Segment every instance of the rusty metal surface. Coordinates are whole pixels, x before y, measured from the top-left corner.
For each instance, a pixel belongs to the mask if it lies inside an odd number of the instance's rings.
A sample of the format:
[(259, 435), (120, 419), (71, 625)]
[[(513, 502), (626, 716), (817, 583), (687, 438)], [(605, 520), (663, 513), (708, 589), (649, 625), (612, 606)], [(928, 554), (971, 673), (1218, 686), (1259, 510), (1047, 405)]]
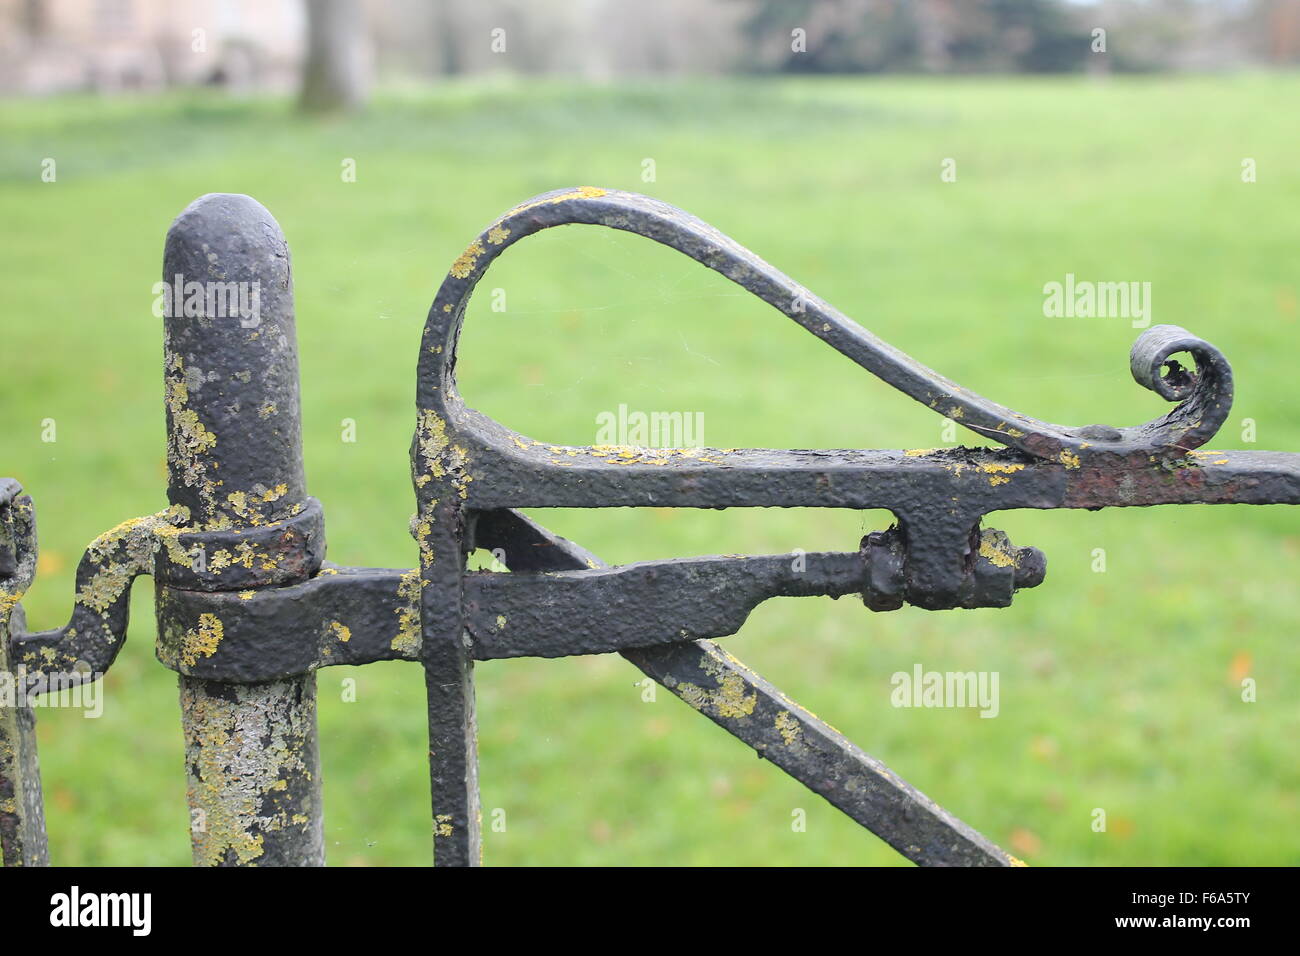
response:
[[(773, 596), (856, 596), (870, 610), (1006, 607), (1018, 591), (1045, 584), (1046, 556), (983, 524), (993, 511), (1205, 503), (1300, 504), (1300, 454), (1203, 450), (1230, 412), (1232, 369), (1221, 351), (1177, 326), (1157, 326), (1140, 334), (1128, 357), (1134, 380), (1174, 405), (1166, 415), (1138, 426), (1063, 426), (1039, 421), (972, 393), (899, 352), (712, 227), (655, 199), (589, 186), (536, 196), (490, 224), (453, 264), (430, 309), (419, 355), (411, 466), (417, 509), (412, 525), (419, 565), (407, 570), (338, 567), (325, 563), (324, 518), (303, 479), (290, 256), (275, 219), (248, 196), (211, 195), (192, 203), (168, 232), (163, 272), (261, 283), (262, 318), (254, 327), (208, 315), (169, 316), (164, 324), (169, 509), (119, 526), (92, 542), (77, 571), (77, 600), (67, 627), (27, 634), (18, 602), (31, 579), (36, 551), (33, 506), (10, 480), (0, 484), (0, 624), (14, 617), (6, 669), (102, 675), (126, 639), (128, 588), (137, 574), (155, 574), (159, 661), (179, 673), (191, 811), (205, 822), (193, 839), (197, 864), (302, 865), (323, 863), (314, 670), (331, 665), (407, 659), (424, 667), (428, 700), (432, 838), (435, 865), (477, 865), (481, 857), (474, 681), (476, 661), (618, 652), (698, 711), (920, 865), (1009, 865), (1016, 861), (708, 640), (738, 633), (753, 607)], [(552, 445), (521, 435), (465, 406), (455, 386), (456, 350), (467, 301), (490, 264), (510, 245), (543, 229), (569, 224), (599, 225), (647, 236), (728, 277), (886, 383), (1001, 447), (883, 450), (658, 449)], [(845, 551), (805, 554), (797, 571), (787, 555), (677, 559), (611, 567), (520, 514), (521, 507), (823, 507), (888, 510), (896, 520)], [(8, 864), (19, 830), (43, 847), (38, 784), (34, 806), (15, 813), (13, 780), (35, 781), (35, 745), (19, 720), (0, 721), (0, 830)], [(477, 547), (503, 554), (508, 573), (467, 570), (467, 556)]]

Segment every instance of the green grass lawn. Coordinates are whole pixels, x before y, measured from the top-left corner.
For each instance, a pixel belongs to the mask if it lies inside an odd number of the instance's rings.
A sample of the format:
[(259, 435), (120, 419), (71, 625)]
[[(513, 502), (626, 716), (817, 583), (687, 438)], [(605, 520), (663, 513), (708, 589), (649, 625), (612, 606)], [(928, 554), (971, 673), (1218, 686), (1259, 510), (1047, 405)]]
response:
[[(388, 94), (356, 120), (307, 122), (285, 103), (201, 97), (0, 102), (0, 473), (16, 476), (36, 499), (42, 543), (41, 574), (24, 603), (33, 629), (61, 625), (71, 608), (73, 568), (88, 541), (120, 520), (166, 506), (160, 324), (150, 311), (166, 227), (187, 202), (208, 191), (248, 192), (273, 211), (293, 247), (309, 489), (324, 502), (332, 561), (393, 567), (414, 565), (408, 455), (419, 331), (441, 275), (482, 226), (520, 200), (554, 187), (588, 184), (643, 191), (699, 214), (918, 360), (988, 397), (1049, 422), (1136, 424), (1166, 409), (1129, 376), (1127, 319), (1045, 319), (1042, 286), (1071, 272), (1081, 279), (1151, 281), (1155, 322), (1179, 323), (1221, 347), (1239, 382), (1233, 417), (1210, 447), (1300, 450), (1296, 249), (1300, 247), (1300, 76), (1150, 80), (823, 80), (590, 88), (534, 82)], [(1031, 864), (1299, 864), (1300, 608), (1295, 598), (1300, 516), (1284, 508), (1187, 508), (998, 514), (991, 523), (1048, 553), (1048, 580), (1007, 610), (870, 614), (856, 600), (782, 599), (760, 607), (726, 647), (946, 807)], [(485, 280), (466, 320), (459, 374), (467, 401), (535, 439), (591, 444), (600, 410), (701, 410), (710, 446), (917, 448), (943, 445), (943, 423), (718, 276), (646, 240), (585, 227), (544, 232), (506, 255)], [(646, 703), (635, 668), (612, 657), (489, 663), (478, 668), (483, 807), (507, 825), (484, 834), (488, 864), (901, 864), (896, 854), (664, 691)], [(103, 719), (49, 709), (38, 714), (52, 859), (65, 864), (184, 864), (190, 859), (175, 676), (153, 661), (151, 589), (136, 588), (132, 640), (108, 677)], [(417, 666), (393, 663), (319, 673), (328, 852), (334, 865), (425, 864), (430, 856), (423, 680)], [(535, 512), (534, 517), (614, 562), (714, 553), (849, 549), (888, 518), (829, 510)], [(889, 675), (919, 663), (929, 670), (998, 671), (1002, 712), (894, 709)], [(1242, 159), (1256, 160), (1258, 183), (1241, 182)], [(942, 160), (957, 160), (957, 182), (940, 182)], [(1243, 677), (1257, 681), (1258, 702), (1241, 701)], [(490, 309), (490, 289), (506, 290), (506, 312)], [(356, 703), (340, 699), (347, 676), (359, 682)], [(56, 160), (57, 182), (41, 182), (44, 158)], [(357, 442), (340, 440), (345, 418), (356, 420)], [(41, 442), (43, 420), (55, 420), (57, 442)], [(1107, 831), (1093, 832), (1093, 808), (1107, 811)], [(1243, 442), (1242, 419), (1255, 421), (1257, 443)], [(793, 810), (806, 810), (806, 832), (791, 829)]]

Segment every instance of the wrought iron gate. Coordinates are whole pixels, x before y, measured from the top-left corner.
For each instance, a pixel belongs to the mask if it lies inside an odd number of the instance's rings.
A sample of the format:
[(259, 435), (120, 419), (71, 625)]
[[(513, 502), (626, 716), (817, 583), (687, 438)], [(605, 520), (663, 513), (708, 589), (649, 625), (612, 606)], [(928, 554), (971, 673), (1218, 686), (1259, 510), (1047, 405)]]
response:
[[(429, 313), (419, 354), (416, 427), (411, 456), (419, 566), (410, 570), (337, 567), (325, 562), (322, 507), (306, 493), (302, 459), (297, 358), (289, 250), (269, 211), (247, 196), (212, 194), (193, 202), (171, 226), (164, 249), (164, 280), (254, 284), (260, 291), (259, 321), (173, 307), (164, 321), (169, 509), (119, 525), (90, 544), (76, 572), (77, 601), (66, 627), (28, 633), (19, 601), (35, 576), (36, 541), (33, 503), (10, 478), (0, 480), (0, 666), (30, 691), (95, 679), (108, 670), (126, 638), (129, 585), (139, 573), (155, 577), (159, 661), (180, 674), (181, 712), (196, 865), (318, 865), (324, 862), (314, 671), (322, 666), (402, 659), (424, 665), (428, 697), (434, 863), (477, 865), (481, 854), (473, 672), (476, 661), (617, 653), (919, 865), (1008, 866), (1018, 862), (711, 642), (738, 630), (753, 607), (773, 595), (860, 595), (871, 610), (1001, 607), (1045, 578), (1045, 557), (981, 523), (991, 511), (1197, 503), (1300, 504), (1300, 454), (1200, 451), (1228, 416), (1234, 390), (1230, 366), (1217, 349), (1176, 326), (1150, 327), (1133, 345), (1130, 363), (1136, 381), (1176, 405), (1166, 416), (1136, 427), (1060, 426), (1029, 418), (966, 390), (900, 353), (715, 229), (662, 201), (585, 186), (543, 194), (495, 220), (454, 262)], [(920, 452), (661, 449), (557, 446), (529, 439), (463, 405), (455, 385), (456, 347), (467, 302), (489, 265), (509, 246), (543, 229), (575, 222), (626, 230), (668, 245), (734, 281), (885, 382), (1003, 448), (953, 448)], [(889, 510), (897, 520), (850, 551), (812, 554), (798, 572), (787, 555), (669, 560), (613, 567), (526, 518), (518, 508), (668, 507), (823, 507)], [(0, 849), (6, 866), (48, 862), (32, 713), (21, 706), (0, 708)], [(510, 573), (467, 570), (467, 557), (477, 547), (502, 553)]]

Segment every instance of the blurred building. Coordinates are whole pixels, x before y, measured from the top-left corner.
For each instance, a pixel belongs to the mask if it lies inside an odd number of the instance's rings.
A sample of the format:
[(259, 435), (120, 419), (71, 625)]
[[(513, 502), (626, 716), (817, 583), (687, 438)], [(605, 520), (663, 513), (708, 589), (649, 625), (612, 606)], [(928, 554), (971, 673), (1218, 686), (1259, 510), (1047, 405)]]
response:
[[(364, 50), (345, 44), (333, 48), (357, 51), (358, 72), (426, 81), (455, 75), (558, 74), (596, 81), (616, 77), (768, 72), (813, 73), (880, 73), (1135, 72), (1161, 70), (1221, 70), (1253, 65), (1292, 66), (1300, 62), (1300, 0), (652, 0), (329, 0), (265, 0), (0, 0), (0, 94), (37, 95), (71, 91), (155, 90), (176, 85), (216, 84), (236, 89), (287, 91), (297, 86), (305, 53), (308, 16), (332, 38), (353, 37)], [(348, 13), (326, 29), (326, 9)], [(1098, 30), (1105, 33), (1104, 50), (1097, 50)]]
[(74, 91), (154, 90), (174, 85), (220, 84), (238, 88), (292, 88), (296, 83), (303, 45), (304, 0), (0, 0), (0, 93), (35, 95)]

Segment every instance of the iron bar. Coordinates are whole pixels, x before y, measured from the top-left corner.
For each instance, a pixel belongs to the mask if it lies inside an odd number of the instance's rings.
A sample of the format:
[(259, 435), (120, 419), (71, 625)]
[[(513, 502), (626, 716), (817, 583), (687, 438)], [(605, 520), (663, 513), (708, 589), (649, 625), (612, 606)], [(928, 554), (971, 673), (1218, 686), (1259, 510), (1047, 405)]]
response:
[[(194, 201), (174, 222), (165, 241), (163, 280), (175, 290), (164, 323), (168, 483), (169, 502), (188, 510), (188, 528), (197, 531), (242, 531), (291, 518), (308, 506), (302, 457), (297, 351), (289, 251), (279, 226), (266, 209), (247, 196), (211, 194)], [(245, 685), (179, 677), (194, 860), (197, 865), (324, 865), (324, 852), (314, 672), (278, 681)], [(244, 555), (197, 550), (192, 574), (173, 581), (159, 563), (158, 591), (174, 584), (220, 591), (231, 586), (213, 567), (243, 561)], [(214, 614), (189, 637), (192, 657), (222, 639), (225, 624)], [(226, 308), (215, 308), (211, 289), (225, 288)], [(315, 569), (304, 565), (299, 572), (303, 580)]]

